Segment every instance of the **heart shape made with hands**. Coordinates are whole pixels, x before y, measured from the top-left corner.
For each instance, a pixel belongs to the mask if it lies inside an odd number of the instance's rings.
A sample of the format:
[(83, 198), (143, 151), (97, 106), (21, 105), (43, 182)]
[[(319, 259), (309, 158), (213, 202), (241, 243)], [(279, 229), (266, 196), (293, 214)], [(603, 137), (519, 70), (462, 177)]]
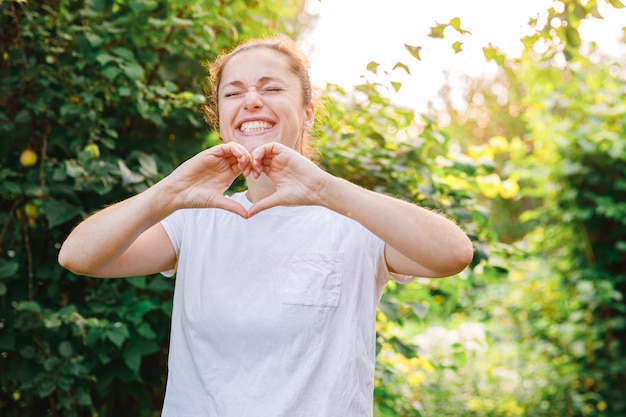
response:
[(245, 218), (249, 218), (262, 211), (275, 206), (290, 206), (311, 204), (311, 192), (309, 188), (323, 171), (311, 161), (296, 151), (284, 145), (277, 143), (268, 143), (248, 152), (242, 145), (230, 142), (210, 149), (210, 156), (209, 167), (214, 175), (222, 174), (228, 177), (231, 184), (239, 174), (244, 176), (248, 183), (248, 195), (253, 202), (252, 206), (247, 210), (239, 203), (223, 195), (213, 200), (213, 206), (230, 211)]

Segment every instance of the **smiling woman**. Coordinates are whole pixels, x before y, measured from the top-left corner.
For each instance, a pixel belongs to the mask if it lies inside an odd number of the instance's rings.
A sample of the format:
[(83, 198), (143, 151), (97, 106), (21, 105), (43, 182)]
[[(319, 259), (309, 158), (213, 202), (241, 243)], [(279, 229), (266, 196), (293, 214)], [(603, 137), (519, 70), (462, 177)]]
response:
[[(302, 82), (289, 68), (289, 61), (283, 54), (274, 50), (261, 48), (240, 53), (231, 57), (224, 66), (222, 77), (218, 82), (218, 118), (221, 139), (226, 143), (234, 141), (241, 144), (250, 152), (262, 144), (269, 142), (281, 143), (302, 153), (306, 143), (305, 133), (312, 125), (314, 118), (314, 104), (310, 101), (303, 103), (303, 95), (300, 86)], [(247, 64), (254, 61), (252, 66)]]
[[(314, 149), (310, 140), (309, 131), (313, 124), (314, 112), (317, 103), (310, 80), (308, 60), (293, 41), (278, 37), (270, 40), (251, 40), (240, 45), (229, 54), (220, 56), (212, 63), (208, 65), (212, 87), (209, 93), (209, 104), (203, 107), (208, 122), (220, 129), (221, 140), (227, 141), (243, 126), (246, 133), (258, 132), (261, 127), (268, 130), (275, 127), (275, 120), (272, 116), (271, 104), (266, 109), (264, 103), (280, 102), (283, 97), (288, 98), (290, 108), (296, 109), (302, 106), (306, 109), (303, 121), (298, 114), (292, 121), (300, 125), (299, 132), (282, 135), (277, 131), (278, 143), (282, 137), (297, 141), (292, 147), (305, 156), (313, 157)], [(222, 117), (242, 103), (253, 111), (246, 115), (247, 119), (238, 121), (240, 125), (235, 125), (229, 136), (225, 128)], [(246, 51), (257, 54), (251, 58), (255, 63), (252, 67), (246, 68), (237, 64), (241, 54)], [(228, 65), (235, 69), (224, 80), (223, 72)], [(280, 61), (283, 65), (275, 66)], [(261, 94), (264, 100), (259, 100)]]
[[(392, 280), (407, 284), (416, 276), (432, 278), (456, 274), (468, 265), (473, 255), (471, 241), (455, 223), (433, 211), (359, 187), (324, 171), (303, 155), (308, 130), (313, 122), (315, 105), (307, 71), (309, 63), (291, 40), (278, 38), (251, 41), (218, 59), (210, 68), (214, 88), (207, 114), (217, 120), (223, 142), (190, 158), (163, 180), (142, 193), (106, 208), (87, 219), (70, 234), (60, 251), (59, 263), (78, 274), (99, 277), (122, 277), (157, 273), (176, 276), (166, 393), (162, 416), (275, 416), (280, 415), (366, 417), (373, 415), (373, 387), (376, 350), (376, 309), (385, 285)], [(229, 197), (223, 194), (240, 174), (246, 178), (247, 190)]]

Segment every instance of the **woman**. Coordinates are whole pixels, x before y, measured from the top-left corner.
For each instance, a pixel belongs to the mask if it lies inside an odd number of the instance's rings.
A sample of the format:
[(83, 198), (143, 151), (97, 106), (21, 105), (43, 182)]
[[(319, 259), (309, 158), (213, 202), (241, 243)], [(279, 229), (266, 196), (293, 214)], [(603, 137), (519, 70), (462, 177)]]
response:
[[(471, 242), (456, 224), (432, 211), (364, 189), (325, 172), (308, 159), (308, 133), (314, 121), (315, 108), (308, 72), (308, 62), (290, 39), (274, 38), (250, 41), (217, 59), (210, 68), (213, 86), (210, 114), (216, 118), (223, 143), (194, 155), (157, 184), (142, 193), (100, 211), (79, 224), (64, 243), (59, 255), (60, 264), (75, 273), (95, 277), (124, 277), (156, 273), (177, 274), (172, 321), (167, 389), (162, 413), (163, 417), (265, 417), (290, 416), (356, 417), (371, 416), (375, 355), (375, 312), (384, 287), (390, 279), (408, 283), (412, 277), (446, 277), (466, 268), (473, 255)], [(247, 191), (228, 197), (223, 194), (240, 173), (246, 177)]]

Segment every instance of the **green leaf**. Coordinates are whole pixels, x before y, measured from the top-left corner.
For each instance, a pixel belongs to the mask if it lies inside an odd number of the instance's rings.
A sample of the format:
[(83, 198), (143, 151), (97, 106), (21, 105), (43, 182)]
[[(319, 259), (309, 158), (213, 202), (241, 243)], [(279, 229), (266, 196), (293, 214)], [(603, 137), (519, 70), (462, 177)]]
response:
[(402, 69), (409, 75), (411, 74), (410, 69), (407, 65), (401, 62), (397, 62), (392, 69), (395, 70), (399, 68)]
[(148, 24), (160, 29), (161, 28), (165, 26), (167, 26), (167, 22), (164, 20), (151, 17), (148, 20)]
[(85, 6), (91, 9), (94, 13), (98, 13), (99, 12), (103, 9), (104, 5), (104, 0), (86, 0), (85, 2)]
[(122, 185), (135, 184), (143, 182), (145, 178), (143, 175), (138, 174), (131, 171), (122, 160), (118, 160), (118, 164), (122, 178)]
[(73, 354), (73, 349), (72, 344), (68, 341), (63, 341), (59, 343), (58, 350), (60, 355), (64, 358), (70, 358)]
[(14, 119), (15, 123), (23, 124), (28, 123), (30, 119), (30, 115), (28, 109), (29, 108), (24, 108), (18, 112)]
[(168, 291), (172, 289), (172, 279), (166, 279), (160, 276), (157, 276), (150, 280), (147, 287), (150, 290), (156, 292)]
[(421, 60), (420, 53), (420, 52), (422, 48), (421, 46), (413, 46), (406, 44), (404, 44), (405, 48), (407, 49), (410, 54), (418, 60)]
[(577, 49), (580, 47), (581, 42), (580, 35), (577, 29), (571, 26), (567, 26), (565, 29), (566, 38), (568, 46)]
[(132, 309), (136, 314), (136, 315), (140, 317), (144, 315), (148, 312), (155, 310), (157, 306), (154, 302), (149, 299), (144, 299), (146, 300), (141, 300), (133, 304)]
[(38, 185), (30, 185), (26, 186), (24, 191), (25, 195), (32, 197), (44, 197), (48, 195), (49, 191), (47, 187)]
[(11, 194), (19, 194), (22, 192), (22, 188), (19, 184), (12, 181), (7, 180), (3, 180), (2, 184), (0, 184), (0, 190), (6, 193)]
[(124, 63), (120, 64), (120, 67), (126, 76), (133, 80), (138, 80), (144, 77), (144, 72), (143, 68), (138, 64), (133, 62), (131, 63)]
[(449, 25), (451, 26), (458, 31), (461, 31), (460, 25), (461, 21), (459, 17), (454, 17), (449, 21)]
[(133, 277), (126, 279), (127, 282), (132, 285), (136, 287), (141, 289), (145, 289), (146, 288), (147, 280), (145, 276), (136, 276), (138, 277)]
[(22, 347), (19, 348), (19, 354), (22, 358), (27, 359), (32, 359), (36, 356), (36, 351), (34, 347), (30, 345)]
[(143, 322), (145, 323), (140, 324), (136, 329), (138, 334), (139, 334), (147, 339), (152, 340), (156, 339), (157, 335), (156, 334), (152, 328), (149, 323)]
[(79, 405), (86, 407), (91, 406), (92, 404), (92, 400), (90, 392), (86, 390), (82, 390), (76, 394), (76, 398)]
[(52, 394), (56, 389), (56, 386), (53, 381), (49, 380), (45, 380), (38, 386), (37, 391), (38, 395), (42, 398), (45, 398)]
[(470, 34), (472, 33), (468, 31), (461, 28), (461, 19), (458, 17), (454, 17), (456, 18), (452, 18), (449, 23), (449, 26), (451, 26), (461, 34)]
[(135, 61), (135, 57), (133, 52), (129, 49), (121, 47), (117, 47), (112, 49), (111, 48), (111, 52), (118, 57), (119, 57), (127, 61), (131, 61), (133, 62)]
[(110, 65), (107, 65), (102, 71), (103, 76), (104, 76), (107, 80), (112, 81), (121, 73), (120, 69), (114, 66)]
[(372, 61), (368, 63), (366, 68), (367, 70), (367, 71), (377, 74), (377, 70), (379, 66), (378, 62)]
[(139, 172), (145, 176), (149, 178), (153, 178), (157, 177), (158, 173), (158, 167), (156, 161), (153, 156), (143, 153), (141, 153), (138, 158), (140, 165)]
[(103, 66), (104, 66), (110, 62), (115, 62), (119, 59), (107, 53), (102, 53), (98, 54), (95, 59)]
[(111, 328), (106, 329), (105, 334), (108, 339), (116, 346), (120, 348), (129, 337), (129, 333), (127, 328), (124, 324), (116, 323)]
[(43, 200), (41, 207), (41, 211), (46, 218), (48, 223), (48, 228), (50, 229), (76, 218), (81, 213), (81, 208), (73, 205), (64, 200), (53, 199)]
[(449, 26), (446, 24), (438, 24), (430, 28), (431, 30), (428, 36), (434, 38), (443, 39), (444, 37), (444, 33), (445, 29)]
[(424, 304), (416, 302), (407, 302), (407, 304), (418, 318), (421, 320), (423, 320), (428, 312), (429, 308), (427, 304)]
[(85, 37), (91, 46), (95, 48), (96, 47), (100, 46), (103, 42), (102, 38), (96, 34), (92, 32), (85, 32)]
[(18, 311), (37, 313), (42, 313), (42, 309), (40, 304), (38, 302), (32, 301), (20, 301), (22, 302), (18, 302), (15, 308), (17, 312)]
[(148, 355), (155, 353), (159, 351), (159, 345), (154, 342), (141, 339), (134, 339), (132, 343), (127, 346), (124, 350), (124, 362), (132, 372), (138, 373), (140, 368), (142, 357)]
[(466, 352), (461, 350), (459, 350), (452, 353), (454, 360), (460, 367), (463, 367), (467, 365), (468, 360), (468, 356)]
[(607, 2), (617, 9), (621, 9), (625, 7), (625, 5), (619, 0), (606, 0)]
[(488, 61), (494, 61), (499, 65), (503, 65), (505, 61), (505, 57), (499, 50), (494, 47), (483, 47), (483, 53), (485, 57)]
[(4, 259), (0, 259), (0, 279), (3, 278), (11, 277), (12, 276), (18, 271), (19, 267), (19, 263), (14, 261), (5, 261)]
[(176, 17), (173, 17), (167, 22), (174, 26), (181, 27), (189, 26), (193, 26), (193, 21), (188, 19), (184, 19)]
[(60, 314), (47, 312), (44, 314), (43, 321), (44, 327), (47, 329), (56, 329), (62, 326), (63, 323), (59, 315)]

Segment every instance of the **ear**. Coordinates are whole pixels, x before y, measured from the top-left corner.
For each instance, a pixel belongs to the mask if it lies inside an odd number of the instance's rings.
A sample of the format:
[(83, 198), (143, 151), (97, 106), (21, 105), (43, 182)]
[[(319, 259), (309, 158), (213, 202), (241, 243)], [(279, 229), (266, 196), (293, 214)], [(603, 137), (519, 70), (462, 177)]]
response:
[(315, 107), (313, 103), (310, 103), (306, 106), (305, 111), (305, 119), (303, 124), (303, 128), (307, 131), (311, 129), (314, 123), (315, 119)]

